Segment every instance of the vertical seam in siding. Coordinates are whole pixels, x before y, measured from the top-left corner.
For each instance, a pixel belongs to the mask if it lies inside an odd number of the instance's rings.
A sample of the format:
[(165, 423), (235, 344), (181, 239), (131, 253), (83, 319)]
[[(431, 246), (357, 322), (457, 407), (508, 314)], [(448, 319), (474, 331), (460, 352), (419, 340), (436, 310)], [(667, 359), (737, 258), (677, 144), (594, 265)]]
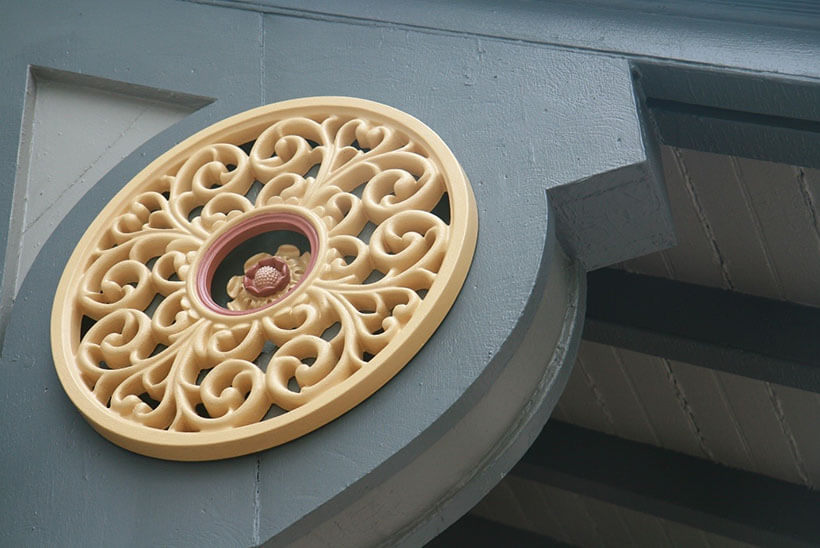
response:
[(723, 282), (726, 289), (734, 290), (734, 286), (729, 271), (728, 266), (717, 242), (712, 226), (707, 217), (691, 178), (686, 167), (678, 147), (672, 149), (677, 167), (683, 178), (685, 190), (689, 196), (696, 214), (703, 230), (706, 236), (712, 251), (713, 258), (718, 264)]
[(782, 282), (770, 254), (769, 245), (766, 239), (759, 216), (755, 208), (747, 187), (741, 175), (741, 169), (738, 161), (735, 156), (731, 156), (729, 160), (733, 175), (738, 187), (746, 208), (751, 218), (757, 240), (760, 246), (767, 269), (775, 286), (778, 297), (783, 299), (785, 294)]
[(785, 416), (780, 399), (774, 387), (770, 382), (765, 382), (766, 387), (772, 407), (781, 430), (786, 438), (797, 472), (803, 484), (813, 489), (814, 486), (808, 476), (803, 458), (799, 450), (797, 441)]
[(633, 381), (626, 368), (623, 360), (615, 347), (610, 347), (612, 354), (624, 377), (630, 390), (631, 394), (637, 403), (643, 417), (656, 446), (664, 447), (653, 424), (652, 423), (645, 405), (643, 401), (638, 394)]
[(614, 420), (603, 396), (594, 380), (587, 370), (582, 360), (579, 355), (576, 359), (577, 364), (583, 374), (588, 386), (592, 393), (596, 404), (603, 414), (609, 426), (609, 433), (616, 433)]
[(818, 246), (818, 250), (820, 250), (820, 222), (818, 219), (816, 205), (814, 198), (807, 182), (804, 169), (800, 167), (795, 167), (795, 175), (798, 183), (798, 187), (802, 198), (808, 210), (811, 220), (812, 231)]
[(714, 379), (717, 390), (727, 411), (727, 414), (733, 426), (746, 456), (749, 467), (754, 471), (759, 472), (759, 465), (755, 460), (750, 449), (745, 435), (737, 419), (737, 417), (726, 392), (719, 374), (712, 369), (710, 373)]
[(690, 429), (693, 435), (694, 435), (703, 454), (712, 461), (716, 460), (714, 454), (708, 446), (705, 438), (689, 403), (684, 390), (673, 371), (670, 361), (666, 358), (662, 358), (665, 370), (667, 374), (667, 378), (675, 393), (676, 398), (685, 416)]

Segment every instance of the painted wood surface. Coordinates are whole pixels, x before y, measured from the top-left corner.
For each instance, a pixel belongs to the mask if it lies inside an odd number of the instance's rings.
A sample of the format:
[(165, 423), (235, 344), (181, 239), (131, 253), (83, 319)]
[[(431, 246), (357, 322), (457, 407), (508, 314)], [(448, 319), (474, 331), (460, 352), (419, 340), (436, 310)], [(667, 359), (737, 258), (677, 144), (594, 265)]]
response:
[(814, 306), (820, 306), (820, 232), (815, 206), (820, 196), (820, 170), (670, 147), (662, 147), (664, 173), (679, 244), (673, 248), (624, 263), (623, 268), (630, 271)]
[(471, 512), (475, 515), (576, 546), (620, 547), (624, 546), (677, 548), (688, 547), (711, 547), (740, 548), (754, 545), (713, 533), (706, 532), (693, 527), (591, 498), (513, 475), (506, 478)]
[[(534, 318), (557, 249), (545, 189), (646, 161), (627, 62), (621, 59), (508, 42), (477, 44), (471, 37), (438, 35), (256, 13), (188, 3), (153, 4), (127, 8), (92, 3), (53, 6), (43, 13), (22, 4), (14, 14), (19, 28), (41, 16), (42, 37), (5, 35), (23, 61), (3, 60), (25, 78), (26, 61), (68, 72), (79, 72), (212, 98), (216, 100), (144, 144), (109, 172), (64, 219), (36, 258), (13, 307), (2, 356), (3, 404), (16, 411), (3, 416), (3, 445), (15, 449), (3, 455), (4, 508), (3, 543), (51, 543), (67, 538), (104, 545), (125, 537), (126, 542), (175, 545), (280, 543), (301, 538), (382, 483), (446, 434), (490, 388), (511, 360), (528, 358), (517, 354)], [(61, 393), (52, 369), (46, 334), (51, 295), (65, 259), (92, 217), (129, 178), (163, 150), (216, 119), (262, 102), (319, 93), (355, 94), (387, 102), (425, 120), (449, 142), (471, 179), (480, 211), (479, 247), (461, 297), (433, 338), (402, 373), (362, 405), (314, 433), (267, 453), (198, 467), (199, 473), (186, 473), (184, 464), (162, 463), (128, 454), (104, 441), (83, 422)], [(497, 481), (502, 469), (482, 480), (462, 512)], [(439, 519), (419, 535), (427, 539), (447, 525)], [(133, 529), (124, 532), (108, 525), (127, 518)], [(351, 46), (374, 57), (368, 63), (349, 53)], [(515, 446), (520, 455), (535, 436), (534, 431)], [(73, 519), (63, 519), (65, 504), (77, 510)], [(22, 505), (11, 501), (20, 491), (30, 494)], [(545, 339), (536, 337), (537, 355), (544, 355)], [(472, 320), (489, 312), (494, 320), (477, 324)], [(56, 50), (50, 36), (67, 36)], [(578, 103), (566, 103), (565, 96), (579, 97)], [(562, 138), (545, 142), (546, 132)], [(573, 348), (566, 336), (559, 347)], [(19, 89), (3, 89), (9, 98)], [(401, 526), (420, 528), (414, 520)], [(40, 477), (40, 468), (55, 472)], [(152, 28), (147, 34), (132, 29)]]
[[(820, 188), (820, 179), (814, 169), (666, 147), (663, 151), (666, 181), (680, 242), (675, 248), (624, 263), (623, 269), (814, 306), (820, 305), (820, 252), (815, 213), (816, 195)], [(746, 379), (742, 377), (648, 356), (658, 370), (669, 369), (669, 383), (679, 385), (686, 401), (675, 414), (692, 416), (695, 427), (687, 436), (682, 429), (680, 441), (669, 448), (816, 488), (819, 463), (814, 435), (807, 429), (820, 418), (820, 401), (816, 395), (798, 389)], [(580, 356), (593, 386), (612, 387), (612, 378), (639, 377), (632, 361), (623, 361), (624, 350), (584, 342)], [(586, 398), (600, 403), (597, 419), (576, 417), (581, 411), (580, 402), (566, 393), (558, 412), (607, 432), (614, 428), (607, 416), (634, 398), (627, 392), (610, 391), (608, 397)], [(652, 439), (648, 425), (621, 415), (615, 421), (622, 430), (633, 428), (625, 437), (644, 441)], [(661, 414), (669, 411), (652, 405), (646, 413)], [(629, 364), (627, 371), (611, 366), (619, 361)], [(570, 386), (578, 387), (581, 380), (570, 380)], [(583, 360), (589, 353), (600, 358)]]
[[(817, 489), (819, 461), (814, 430), (820, 419), (820, 400), (815, 393), (590, 342), (583, 342), (576, 368), (554, 416), (572, 423)], [(680, 243), (677, 247), (624, 263), (623, 268), (632, 271), (816, 306), (820, 279), (814, 274), (820, 264), (815, 215), (816, 172), (811, 169), (674, 148), (664, 146), (663, 157), (667, 187)]]
[(802, 486), (731, 468), (648, 444), (630, 441), (553, 420), (511, 474), (512, 475), (632, 510), (690, 526), (718, 535), (755, 544), (783, 546), (803, 546), (816, 545), (820, 536), (820, 528), (814, 519), (820, 507), (820, 496)]
[(66, 214), (101, 177), (148, 139), (205, 105), (201, 99), (192, 97), (177, 97), (173, 103), (168, 98), (123, 94), (108, 88), (105, 82), (95, 79), (75, 81), (61, 78), (64, 74), (32, 71), (30, 95), (32, 113), (23, 123), (21, 135), (25, 135), (20, 151), (20, 172), (15, 204), (24, 205), (17, 217), (10, 220), (12, 239), (17, 241), (18, 247), (10, 246), (8, 260), (9, 291), (16, 292), (43, 244)]
[[(580, 348), (578, 365), (554, 414), (555, 418), (636, 441), (654, 445), (814, 488), (820, 464), (815, 437), (810, 429), (820, 417), (820, 400), (815, 394), (669, 360), (585, 341)], [(651, 393), (666, 394), (664, 398), (646, 395)]]
[[(67, 249), (124, 178), (181, 137), (228, 114), (275, 99), (319, 93), (349, 93), (386, 101), (429, 121), (466, 163), (486, 206), (481, 216), (504, 235), (483, 252), (488, 265), (491, 255), (511, 263), (513, 287), (502, 289), (476, 309), (485, 311), (506, 301), (524, 307), (527, 291), (538, 284), (536, 267), (524, 268), (515, 262), (539, 247), (530, 240), (545, 226), (544, 189), (643, 160), (628, 72), (629, 61), (656, 59), (778, 76), (817, 78), (818, 34), (804, 27), (789, 29), (710, 18), (691, 20), (653, 10), (596, 9), (568, 2), (495, 4), (488, 2), (415, 2), (393, 7), (365, 0), (344, 5), (320, 1), (296, 4), (163, 2), (107, 4), (92, 2), (15, 7), (6, 21), (0, 68), (10, 76), (0, 84), (0, 119), (13, 121), (0, 132), (0, 167), (15, 173), (28, 63), (217, 99), (214, 103), (142, 147), (108, 176), (58, 230), (64, 234), (47, 246), (22, 288), (12, 327), (15, 343), (2, 350), (4, 385), (19, 387), (2, 393), (3, 405), (17, 414), (7, 416), (4, 435), (3, 478), (36, 486), (28, 500), (6, 499), (5, 541), (86, 538), (95, 545), (126, 537), (147, 544), (256, 544), (323, 502), (328, 484), (337, 486), (363, 475), (356, 447), (373, 442), (372, 458), (387, 456), (391, 445), (419, 431), (400, 407), (392, 411), (398, 427), (380, 429), (391, 393), (350, 419), (371, 425), (351, 437), (344, 427), (329, 428), (325, 436), (341, 442), (337, 445), (306, 442), (279, 452), (283, 461), (307, 455), (305, 483), (288, 468), (253, 457), (191, 469), (142, 459), (104, 445), (63, 399), (41, 396), (60, 392), (37, 330), (48, 323), (42, 293), (52, 287)], [(812, 485), (819, 472), (810, 464), (820, 448), (810, 438), (818, 399), (778, 387), (753, 385), (715, 372), (704, 377), (694, 367), (618, 351), (585, 348), (558, 413), (579, 424), (693, 454), (708, 455), (777, 477)], [(712, 195), (691, 176), (705, 160), (681, 149), (664, 150), (667, 178), (684, 181), (669, 188), (670, 202), (684, 204), (675, 214), (681, 243), (694, 246), (690, 258), (669, 253), (635, 262), (698, 283), (760, 292), (781, 290), (782, 298), (817, 304), (811, 282), (818, 267), (794, 235), (818, 234), (814, 210), (817, 174), (808, 168), (793, 171), (798, 185), (772, 199), (758, 194), (771, 183), (763, 176), (732, 191), (746, 206), (726, 219), (711, 218), (726, 205), (705, 203)], [(679, 526), (621, 510), (616, 521), (600, 505), (559, 493), (553, 522), (568, 541), (599, 544), (603, 535), (660, 543), (718, 542)], [(527, 315), (504, 315), (504, 328), (488, 325), (440, 334), (441, 345), (468, 366), (492, 356), (500, 365), (508, 355), (500, 334)], [(451, 389), (455, 375), (441, 363), (432, 399), (454, 399), (466, 383)], [(749, 251), (728, 249), (734, 222), (767, 243)], [(753, 179), (766, 169), (740, 161), (727, 167), (716, 161), (716, 172)], [(295, 485), (292, 506), (268, 503), (284, 484)], [(467, 289), (473, 296), (493, 287), (495, 276), (480, 274)], [(114, 514), (129, 514), (128, 528), (112, 532), (103, 525)], [(783, 203), (794, 205), (787, 225), (771, 228)], [(11, 210), (11, 184), (2, 186), (0, 218)], [(31, 443), (33, 435), (53, 427), (57, 441)], [(737, 270), (742, 266), (767, 272), (768, 283)], [(772, 438), (752, 436), (758, 419)], [(155, 496), (165, 499), (174, 512), (152, 505)], [(204, 524), (198, 536), (178, 524)], [(723, 410), (718, 423), (707, 423), (709, 413)], [(514, 230), (504, 226), (512, 218), (526, 220)], [(76, 513), (66, 517), (66, 492)], [(110, 492), (102, 504), (94, 490)], [(418, 406), (422, 399), (407, 398), (403, 403)], [(539, 183), (537, 195), (524, 180)], [(527, 500), (551, 500), (543, 493)], [(578, 516), (592, 516), (593, 526)], [(795, 274), (794, 290), (786, 279)]]

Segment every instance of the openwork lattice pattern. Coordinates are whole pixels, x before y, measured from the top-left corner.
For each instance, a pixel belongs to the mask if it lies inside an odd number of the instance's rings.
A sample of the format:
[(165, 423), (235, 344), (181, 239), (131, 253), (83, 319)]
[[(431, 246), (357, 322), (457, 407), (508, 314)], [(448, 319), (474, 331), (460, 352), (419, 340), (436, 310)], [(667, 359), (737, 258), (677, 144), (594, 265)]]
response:
[[(119, 444), (154, 456), (199, 460), (245, 453), (282, 443), (317, 427), (357, 404), (389, 379), (411, 358), (445, 315), (465, 278), (475, 241), (475, 209), (466, 179), (450, 153), (431, 131), (411, 117), (380, 105), (352, 99), (316, 98), (263, 107), (211, 127), (171, 150), (130, 182), (92, 225), (67, 266), (55, 303), (52, 334), (56, 364), (68, 393), (98, 430)], [(232, 267), (226, 257), (251, 237), (273, 232), (292, 241), (243, 257), (223, 288), (213, 272)], [(227, 302), (216, 302), (219, 291), (227, 295)]]

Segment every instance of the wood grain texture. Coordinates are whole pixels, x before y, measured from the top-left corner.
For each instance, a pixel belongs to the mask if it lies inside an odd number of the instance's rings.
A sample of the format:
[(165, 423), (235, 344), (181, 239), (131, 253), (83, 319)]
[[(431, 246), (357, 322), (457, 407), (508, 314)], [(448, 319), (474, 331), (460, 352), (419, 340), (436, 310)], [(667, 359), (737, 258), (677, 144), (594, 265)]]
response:
[(717, 372), (706, 371), (702, 368), (681, 362), (671, 361), (670, 365), (677, 381), (684, 392), (706, 454), (708, 459), (727, 465), (749, 470), (757, 470), (754, 466), (748, 444), (739, 431), (738, 420), (733, 409), (727, 400), (726, 394)]
[(630, 351), (588, 341), (583, 341), (578, 363), (554, 417), (632, 440), (654, 445), (810, 487), (815, 485), (818, 462), (818, 447), (810, 432), (820, 413), (817, 397), (814, 393)]
[(754, 462), (758, 471), (767, 475), (795, 483), (805, 485), (805, 478), (791, 450), (787, 432), (783, 430), (773, 405), (770, 389), (766, 383), (728, 374), (718, 373), (733, 411), (738, 420), (738, 432), (747, 442)]

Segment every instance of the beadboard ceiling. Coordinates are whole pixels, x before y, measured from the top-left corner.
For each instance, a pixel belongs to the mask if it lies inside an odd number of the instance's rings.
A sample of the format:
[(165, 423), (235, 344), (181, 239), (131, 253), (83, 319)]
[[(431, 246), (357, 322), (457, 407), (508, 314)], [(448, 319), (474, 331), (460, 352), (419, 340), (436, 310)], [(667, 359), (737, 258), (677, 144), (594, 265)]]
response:
[[(820, 488), (820, 394), (584, 340), (581, 345), (574, 371), (552, 419), (814, 489)], [(812, 306), (820, 306), (820, 226), (816, 205), (820, 196), (820, 170), (663, 146), (662, 155), (665, 179), (679, 241), (677, 247), (616, 265), (626, 271)], [(549, 539), (580, 546), (741, 546), (738, 541), (536, 482), (510, 474), (473, 511), (473, 515), (544, 536)]]

